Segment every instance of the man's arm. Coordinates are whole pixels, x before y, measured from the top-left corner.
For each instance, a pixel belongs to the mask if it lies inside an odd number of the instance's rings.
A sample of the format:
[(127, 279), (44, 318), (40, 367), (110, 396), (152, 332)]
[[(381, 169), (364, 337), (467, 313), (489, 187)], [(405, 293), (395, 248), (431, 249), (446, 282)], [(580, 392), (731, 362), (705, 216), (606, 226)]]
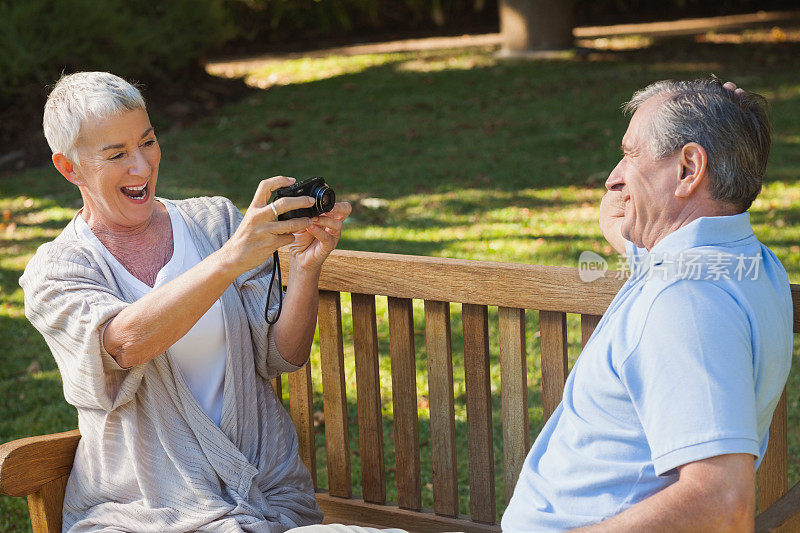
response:
[(621, 234), (621, 227), (624, 215), (625, 206), (622, 200), (622, 193), (618, 190), (609, 190), (604, 196), (601, 201), (599, 219), (599, 223), (601, 231), (606, 239), (618, 253), (624, 254), (626, 241)]
[(693, 462), (679, 467), (679, 480), (663, 490), (636, 504), (620, 514), (598, 524), (574, 530), (581, 533), (594, 533), (636, 531), (665, 532), (697, 531), (734, 532), (752, 532), (754, 528), (755, 502), (755, 480), (754, 457), (749, 454), (727, 454)]

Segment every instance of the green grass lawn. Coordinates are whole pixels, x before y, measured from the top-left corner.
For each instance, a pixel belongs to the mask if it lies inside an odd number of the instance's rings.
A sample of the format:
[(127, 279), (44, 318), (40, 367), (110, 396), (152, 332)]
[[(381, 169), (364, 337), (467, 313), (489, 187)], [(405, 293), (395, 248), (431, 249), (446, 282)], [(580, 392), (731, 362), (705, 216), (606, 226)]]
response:
[[(259, 179), (273, 175), (322, 176), (355, 207), (339, 247), (361, 250), (530, 263), (576, 266), (581, 250), (592, 250), (605, 256), (613, 267), (619, 263), (595, 224), (603, 182), (619, 157), (618, 147), (628, 122), (618, 108), (634, 91), (657, 79), (701, 77), (712, 73), (768, 96), (774, 128), (773, 149), (764, 191), (751, 210), (755, 234), (780, 257), (794, 282), (800, 282), (800, 86), (795, 69), (800, 68), (800, 47), (797, 43), (705, 44), (682, 40), (655, 44), (651, 48), (554, 61), (497, 60), (490, 49), (468, 49), (285, 61), (238, 73), (255, 86), (271, 86), (181, 129), (159, 128), (159, 113), (152, 113), (163, 151), (158, 195), (169, 198), (224, 194), (243, 209), (248, 205)], [(78, 192), (53, 169), (47, 167), (0, 176), (0, 210), (4, 215), (0, 237), (0, 354), (0, 441), (76, 428), (76, 411), (63, 401), (59, 372), (41, 336), (26, 322), (18, 279), (37, 246), (55, 237), (81, 204)], [(393, 445), (386, 303), (379, 297), (380, 360), (389, 498), (394, 499)], [(796, 364), (788, 385), (790, 441), (790, 484), (800, 480), (800, 375)], [(527, 313), (531, 437), (541, 426), (536, 312)], [(458, 429), (466, 422), (460, 307), (452, 306), (456, 412)], [(425, 444), (430, 434), (424, 410), (426, 397), (424, 329), (421, 301), (415, 307), (421, 443)], [(0, 531), (29, 531), (24, 500), (1, 497)], [(353, 479), (360, 480), (355, 401), (355, 378), (352, 348), (345, 351), (353, 450)], [(497, 512), (504, 508), (500, 417), (496, 415)], [(423, 455), (423, 504), (432, 506), (430, 458)], [(326, 486), (324, 435), (317, 433), (319, 485)], [(499, 411), (499, 364), (496, 345), (492, 346), (494, 408)], [(322, 410), (317, 347), (311, 360), (315, 381), (315, 409)], [(468, 512), (468, 471), (461, 467), (461, 512)], [(569, 317), (572, 359), (578, 351), (577, 317)], [(351, 338), (349, 296), (343, 297), (345, 343)], [(496, 340), (496, 315), (489, 317)]]

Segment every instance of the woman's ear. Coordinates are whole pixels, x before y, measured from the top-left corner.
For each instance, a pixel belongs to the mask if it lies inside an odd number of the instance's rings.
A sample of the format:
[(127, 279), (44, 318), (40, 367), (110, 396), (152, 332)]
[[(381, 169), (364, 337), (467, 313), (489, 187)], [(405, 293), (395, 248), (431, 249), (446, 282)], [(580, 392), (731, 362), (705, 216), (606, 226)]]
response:
[(693, 194), (700, 186), (704, 181), (707, 175), (707, 154), (704, 148), (696, 143), (692, 142), (685, 145), (681, 150), (680, 160), (682, 166), (681, 175), (675, 191), (675, 196), (683, 198), (687, 198)]
[(80, 178), (75, 170), (75, 166), (63, 153), (57, 152), (52, 155), (52, 161), (56, 169), (70, 182), (78, 186), (83, 185), (83, 182)]

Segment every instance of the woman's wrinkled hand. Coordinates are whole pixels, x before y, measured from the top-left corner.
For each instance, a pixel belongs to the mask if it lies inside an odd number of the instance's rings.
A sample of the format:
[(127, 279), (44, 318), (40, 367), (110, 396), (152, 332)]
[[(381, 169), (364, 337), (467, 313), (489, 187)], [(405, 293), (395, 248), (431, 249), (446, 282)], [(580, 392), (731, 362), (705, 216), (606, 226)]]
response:
[(306, 233), (312, 224), (311, 218), (298, 218), (279, 222), (275, 216), (292, 210), (310, 207), (315, 201), (309, 197), (291, 197), (281, 198), (270, 204), (269, 199), (274, 190), (294, 184), (296, 179), (283, 176), (276, 176), (260, 182), (254, 197), (238, 228), (223, 247), (225, 260), (241, 274), (258, 266), (268, 259), (276, 249), (295, 242), (295, 233)]
[(350, 204), (346, 202), (336, 203), (331, 211), (314, 218), (312, 224), (303, 231), (295, 233), (294, 240), (288, 247), (293, 259), (292, 263), (303, 269), (308, 270), (320, 269), (323, 263), (328, 256), (336, 247), (340, 239), (344, 220), (350, 215), (352, 208)]

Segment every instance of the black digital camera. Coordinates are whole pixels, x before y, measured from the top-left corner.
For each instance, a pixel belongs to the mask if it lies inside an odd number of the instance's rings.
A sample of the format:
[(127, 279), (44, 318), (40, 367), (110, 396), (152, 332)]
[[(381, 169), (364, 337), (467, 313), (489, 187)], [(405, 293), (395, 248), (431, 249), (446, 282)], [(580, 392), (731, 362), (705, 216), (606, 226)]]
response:
[(287, 220), (295, 218), (309, 217), (310, 218), (315, 217), (332, 210), (335, 204), (335, 192), (325, 182), (324, 178), (320, 177), (313, 177), (290, 186), (281, 188), (276, 190), (274, 196), (275, 200), (285, 197), (294, 197), (309, 196), (315, 199), (315, 204), (308, 208), (302, 208), (289, 211), (278, 216), (278, 220)]

